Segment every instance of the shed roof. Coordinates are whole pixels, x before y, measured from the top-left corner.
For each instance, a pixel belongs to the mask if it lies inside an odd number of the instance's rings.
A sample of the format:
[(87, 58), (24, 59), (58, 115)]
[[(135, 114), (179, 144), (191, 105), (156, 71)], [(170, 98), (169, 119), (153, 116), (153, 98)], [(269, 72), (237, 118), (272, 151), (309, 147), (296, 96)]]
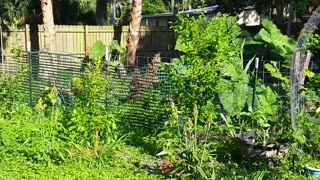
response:
[[(219, 6), (217, 5), (213, 5), (215, 6), (210, 6), (203, 8), (195, 9), (191, 10), (183, 11), (178, 12), (178, 14), (187, 14), (191, 15), (203, 13), (206, 14), (213, 13), (217, 10)], [(142, 18), (147, 18), (164, 17), (173, 17), (175, 14), (172, 12), (167, 13), (153, 14), (147, 15), (143, 15)]]

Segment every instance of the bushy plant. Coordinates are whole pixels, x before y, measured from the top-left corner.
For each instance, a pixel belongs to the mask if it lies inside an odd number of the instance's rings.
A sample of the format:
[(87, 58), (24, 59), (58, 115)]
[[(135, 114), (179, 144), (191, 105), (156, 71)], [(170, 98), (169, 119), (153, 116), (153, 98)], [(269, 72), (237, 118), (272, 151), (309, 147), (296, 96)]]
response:
[(312, 155), (313, 158), (318, 159), (320, 154), (319, 148), (320, 136), (319, 132), (320, 128), (318, 121), (320, 117), (320, 106), (319, 108), (320, 100), (320, 93), (318, 87), (320, 80), (320, 75), (309, 70), (305, 70), (304, 74), (308, 77), (309, 82), (304, 85), (301, 94), (305, 101), (305, 104), (303, 108), (303, 112), (298, 116), (297, 121), (298, 128), (303, 131), (302, 137), (305, 141), (300, 142), (305, 145), (305, 151)]
[(217, 147), (216, 142), (212, 136), (213, 125), (214, 127), (213, 121), (215, 117), (214, 108), (213, 104), (209, 103), (204, 107), (203, 106), (201, 115), (197, 105), (194, 105), (192, 112), (192, 116), (189, 117), (181, 115), (173, 102), (171, 104), (171, 115), (169, 119), (165, 124), (166, 131), (160, 132), (158, 141), (163, 147), (163, 151), (167, 153), (174, 166), (174, 169), (171, 173), (172, 176), (196, 179), (206, 179), (215, 177), (215, 166), (218, 164), (215, 159), (216, 158), (215, 153)]
[[(169, 120), (160, 136), (165, 137), (164, 149), (173, 157), (178, 157), (176, 171), (180, 174), (188, 176), (192, 178), (201, 177), (206, 179), (215, 177), (215, 172), (219, 165), (216, 160), (217, 158), (216, 153), (227, 144), (231, 142), (230, 139), (235, 137), (237, 128), (233, 125), (238, 122), (233, 122), (230, 117), (240, 114), (244, 107), (248, 99), (249, 85), (249, 76), (247, 73), (249, 66), (244, 67), (242, 54), (244, 42), (241, 38), (242, 34), (241, 28), (236, 23), (236, 19), (225, 15), (218, 14), (217, 16), (211, 19), (204, 16), (196, 17), (179, 17), (180, 23), (172, 28), (178, 35), (176, 49), (182, 52), (182, 56), (174, 61), (173, 64), (166, 67), (174, 89), (172, 99), (175, 104), (176, 108), (172, 108), (174, 118)], [(226, 117), (222, 115), (224, 121), (220, 121), (217, 116), (219, 111), (229, 115)], [(231, 152), (224, 152), (227, 156)], [(177, 113), (177, 108), (180, 113)]]
[[(208, 101), (218, 101), (218, 93), (220, 93), (220, 98), (223, 103), (227, 98), (224, 93), (232, 85), (246, 93), (248, 78), (243, 67), (241, 44), (244, 42), (239, 38), (241, 34), (241, 29), (237, 26), (235, 18), (219, 14), (212, 19), (202, 16), (197, 18), (193, 17), (179, 17), (180, 24), (173, 27), (174, 32), (178, 34), (176, 49), (182, 52), (182, 56), (174, 61), (173, 67), (169, 67), (168, 73), (175, 89), (174, 93), (174, 97), (179, 107), (184, 107), (187, 112), (193, 109), (192, 104), (196, 104), (201, 107)], [(241, 99), (234, 99), (234, 102), (240, 103), (238, 109), (242, 109), (246, 101), (245, 97)]]
[(57, 162), (64, 159), (63, 144), (64, 144), (59, 137), (59, 132), (61, 132), (62, 111), (57, 106), (57, 91), (54, 87), (47, 96), (48, 100), (51, 102), (52, 106), (50, 107), (43, 103), (42, 99), (39, 100), (35, 108), (30, 107), (23, 103), (20, 103), (14, 106), (11, 110), (11, 117), (0, 118), (0, 130), (1, 141), (0, 145), (2, 157), (21, 157), (33, 162), (50, 162), (52, 161)]
[(312, 34), (307, 44), (307, 49), (311, 51), (312, 53), (316, 53), (319, 52), (320, 36), (319, 34)]
[[(24, 65), (19, 65), (16, 74), (4, 73), (0, 74), (0, 105), (1, 103), (0, 111), (1, 115), (5, 118), (5, 117), (10, 115), (15, 106), (19, 104), (24, 103), (24, 94), (22, 88), (21, 90), (21, 86), (27, 74), (27, 67)], [(20, 63), (20, 59), (19, 52), (16, 52), (19, 54), (15, 54), (15, 58), (18, 64)]]
[(108, 76), (101, 71), (102, 58), (105, 54), (105, 47), (100, 40), (90, 49), (90, 57), (92, 60), (87, 63), (87, 70), (78, 78), (73, 78), (73, 92), (75, 96), (73, 103), (73, 107), (71, 111), (70, 120), (66, 122), (68, 136), (72, 142), (89, 148), (93, 150), (93, 153), (97, 153), (101, 148), (103, 144), (109, 144), (115, 141), (117, 137), (116, 126), (116, 119), (113, 114), (107, 111), (106, 106), (106, 99), (108, 84)]

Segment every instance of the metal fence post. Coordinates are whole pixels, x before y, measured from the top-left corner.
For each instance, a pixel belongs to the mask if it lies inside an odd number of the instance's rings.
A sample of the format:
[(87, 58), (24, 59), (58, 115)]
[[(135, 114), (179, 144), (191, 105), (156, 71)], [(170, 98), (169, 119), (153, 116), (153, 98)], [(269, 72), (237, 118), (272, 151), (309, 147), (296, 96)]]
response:
[(0, 27), (0, 41), (1, 45), (0, 43), (1, 47), (1, 51), (0, 49), (1, 53), (1, 57), (2, 69), (3, 74), (5, 74), (4, 67), (4, 50), (3, 45), (4, 47), (3, 40), (3, 34), (2, 29), (3, 31), (1, 24)]
[(31, 51), (29, 52), (28, 50), (27, 55), (27, 56), (29, 63), (29, 103), (31, 107), (32, 105), (32, 64)]

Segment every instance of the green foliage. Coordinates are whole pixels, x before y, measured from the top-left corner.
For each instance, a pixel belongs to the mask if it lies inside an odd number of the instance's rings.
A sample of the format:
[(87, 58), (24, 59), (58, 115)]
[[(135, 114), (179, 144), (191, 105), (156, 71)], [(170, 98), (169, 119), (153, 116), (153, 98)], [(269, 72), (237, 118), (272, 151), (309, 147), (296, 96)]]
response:
[(119, 57), (119, 61), (121, 64), (125, 64), (127, 59), (126, 56), (127, 55), (126, 52), (125, 48), (121, 47), (118, 41), (117, 40), (113, 40), (113, 42), (112, 40), (109, 46), (109, 49), (111, 53), (116, 53)]
[(313, 0), (300, 0), (296, 2), (294, 3), (296, 3), (295, 7), (297, 12), (295, 13), (297, 13), (297, 17), (300, 17), (306, 14), (307, 11), (310, 12), (310, 8), (309, 10), (310, 7), (316, 8), (318, 7), (312, 7), (315, 6), (315, 1)]
[(313, 34), (310, 38), (307, 44), (307, 49), (311, 51), (313, 53), (319, 52), (320, 48), (320, 35), (318, 34)]
[[(183, 106), (188, 109), (193, 109), (189, 106), (195, 103), (202, 107), (208, 101), (213, 101), (220, 93), (220, 99), (226, 110), (233, 114), (235, 111), (239, 111), (243, 108), (246, 96), (243, 96), (244, 101), (240, 101), (231, 99), (227, 95), (229, 88), (234, 86), (241, 91), (242, 94), (246, 94), (248, 80), (248, 76), (244, 70), (242, 58), (241, 39), (239, 39), (242, 30), (237, 26), (235, 18), (224, 15), (218, 14), (215, 18), (211, 19), (201, 16), (197, 18), (193, 17), (185, 17), (179, 16), (180, 24), (172, 28), (178, 35), (176, 49), (185, 54), (175, 61), (173, 67), (169, 68), (168, 72), (176, 89), (174, 96), (178, 102), (177, 106)], [(229, 109), (231, 101), (238, 102), (239, 106), (235, 109)], [(236, 95), (235, 97), (240, 97)]]
[(1, 131), (1, 156), (6, 157), (23, 157), (28, 160), (38, 162), (58, 161), (65, 158), (62, 151), (63, 144), (58, 137), (62, 127), (60, 126), (62, 114), (61, 110), (57, 106), (57, 91), (54, 87), (47, 96), (52, 105), (50, 108), (44, 104), (42, 99), (40, 99), (34, 109), (22, 103), (14, 105), (11, 110), (11, 117), (1, 117), (0, 127)]
[[(9, 117), (16, 105), (22, 104), (24, 99), (24, 92), (19, 88), (22, 84), (27, 74), (27, 66), (23, 65), (19, 65), (17, 71), (16, 75), (12, 74), (4, 73), (0, 74), (0, 105), (1, 103), (0, 111), (2, 114), (3, 118)], [(20, 51), (14, 48), (11, 50), (15, 53), (13, 55), (18, 63), (21, 61), (20, 56)]]
[[(247, 128), (252, 129), (259, 134), (265, 135), (259, 139), (263, 142), (267, 139), (274, 141), (274, 142), (283, 141), (288, 142), (286, 141), (292, 140), (291, 135), (292, 131), (291, 126), (291, 120), (288, 111), (287, 107), (290, 107), (289, 97), (288, 97), (290, 85), (289, 77), (281, 73), (277, 62), (273, 61), (269, 63), (265, 64), (265, 68), (270, 72), (271, 76), (279, 80), (280, 84), (273, 84), (266, 86), (259, 83), (256, 86), (256, 97), (250, 97), (248, 103), (249, 113), (242, 113), (247, 116), (252, 120), (247, 124)], [(255, 98), (255, 103), (254, 107), (251, 106), (252, 98)]]
[(306, 112), (300, 114), (297, 120), (298, 120), (298, 126), (304, 131), (300, 133), (304, 136), (300, 137), (305, 139), (301, 143), (305, 144), (307, 150), (314, 158), (318, 159), (319, 154), (318, 147), (319, 149), (320, 136), (319, 132), (320, 128), (320, 124), (319, 124), (318, 120), (320, 116), (320, 110), (319, 106), (320, 100), (320, 93), (318, 87), (319, 82), (320, 84), (320, 76), (318, 73), (314, 73), (308, 70), (304, 72), (309, 81), (309, 82), (305, 84), (305, 85), (301, 91), (301, 95), (305, 98), (305, 104), (304, 108)]
[(283, 88), (283, 90), (287, 91), (289, 90), (290, 80), (289, 82), (289, 77), (282, 74), (281, 74), (278, 63), (274, 61), (270, 61), (272, 62), (265, 64), (265, 68), (271, 73), (271, 76), (275, 78), (280, 80), (281, 82), (281, 86), (279, 87)]
[(104, 57), (102, 56), (105, 56), (105, 46), (101, 40), (97, 41), (90, 49), (89, 54), (89, 58), (90, 58), (96, 61), (102, 61), (100, 60)]
[[(115, 179), (119, 178), (124, 179), (140, 178), (145, 179), (159, 179), (159, 176), (155, 176), (148, 175), (147, 170), (143, 170), (134, 166), (134, 162), (128, 161), (125, 156), (121, 157), (115, 156), (114, 152), (118, 151), (123, 145), (124, 136), (119, 137), (119, 132), (116, 126), (116, 119), (111, 111), (106, 111), (106, 106), (104, 101), (106, 98), (106, 89), (109, 85), (107, 77), (100, 71), (101, 59), (94, 59), (88, 65), (88, 71), (73, 80), (74, 84), (73, 89), (75, 97), (72, 100), (72, 106), (65, 106), (61, 104), (58, 95), (58, 89), (54, 87), (43, 89), (46, 95), (39, 98), (37, 104), (33, 107), (27, 105), (22, 98), (23, 91), (19, 90), (24, 80), (25, 74), (10, 74), (1, 74), (0, 85), (1, 83), (1, 101), (6, 106), (1, 106), (0, 111), (0, 166), (7, 167), (2, 169), (2, 173), (1, 178), (11, 178), (15, 179), (24, 178), (44, 178), (73, 179), (108, 178)], [(102, 57), (98, 47), (104, 47), (100, 45), (94, 47), (91, 51), (95, 57)], [(19, 165), (19, 168), (14, 168)]]
[[(96, 16), (95, 14), (97, 1), (85, 0), (54, 0), (56, 1), (52, 1), (53, 5), (53, 11), (54, 19), (56, 24), (69, 24), (67, 25), (83, 24), (96, 25)], [(32, 0), (33, 4), (33, 10), (41, 12), (40, 5), (36, 4), (36, 0)], [(33, 19), (34, 22), (37, 19)], [(40, 19), (40, 23), (42, 22)]]
[[(160, 175), (152, 175), (148, 173), (148, 171), (134, 166), (132, 160), (127, 158), (133, 156), (137, 157), (141, 156), (145, 157), (142, 152), (134, 153), (138, 150), (126, 148), (118, 151), (109, 159), (107, 164), (103, 164), (98, 161), (92, 160), (86, 160), (78, 158), (66, 160), (65, 162), (58, 164), (48, 163), (50, 164), (36, 163), (32, 163), (22, 158), (16, 157), (12, 158), (10, 157), (2, 158), (0, 162), (0, 179), (60, 179), (64, 180), (77, 179), (83, 180), (92, 179), (146, 179), (150, 180), (163, 179)], [(126, 152), (128, 151), (130, 152), (125, 154), (122, 152)]]
[(14, 23), (16, 21), (18, 21), (18, 24), (20, 24), (24, 23), (27, 17), (28, 13), (28, 6), (30, 2), (30, 0), (4, 0), (0, 1), (0, 24), (5, 24), (10, 25)]
[(212, 140), (210, 132), (213, 130), (213, 120), (215, 117), (214, 108), (213, 104), (209, 103), (204, 107), (202, 107), (203, 110), (201, 114), (196, 104), (192, 112), (192, 116), (189, 117), (180, 115), (178, 110), (174, 103), (171, 103), (171, 115), (165, 126), (166, 131), (161, 132), (159, 135), (159, 143), (163, 146), (163, 150), (169, 154), (169, 156), (175, 165), (175, 169), (171, 173), (173, 177), (178, 176), (182, 176), (183, 178), (200, 179), (214, 179), (215, 177), (215, 157), (214, 153), (216, 149), (216, 142)]
[(253, 38), (246, 42), (247, 49), (247, 53), (254, 53), (254, 54), (258, 51), (262, 56), (266, 56), (266, 51), (271, 51), (272, 56), (267, 58), (272, 58), (272, 59), (284, 61), (287, 65), (290, 64), (294, 50), (295, 46), (295, 40), (287, 36), (282, 34), (281, 32), (272, 21), (265, 19), (264, 19), (260, 21), (263, 27), (263, 28)]
[[(243, 130), (251, 131), (256, 132), (258, 136), (261, 136), (257, 140), (264, 144), (266, 143), (266, 140), (270, 140), (277, 141), (278, 139), (277, 133), (281, 132), (281, 129), (284, 128), (282, 122), (279, 122), (277, 113), (279, 110), (278, 98), (278, 94), (276, 93), (268, 86), (261, 85), (257, 87), (256, 102), (254, 107), (249, 106), (249, 112), (242, 112), (241, 114), (249, 117), (244, 123)], [(252, 102), (247, 102), (250, 103)]]
[(166, 7), (163, 0), (144, 0), (143, 2), (143, 6), (142, 13), (143, 15), (154, 14), (163, 13), (167, 12)]
[(109, 81), (107, 76), (101, 72), (102, 55), (104, 55), (105, 47), (100, 40), (90, 49), (90, 57), (95, 58), (87, 64), (88, 72), (84, 72), (79, 78), (73, 78), (73, 92), (75, 96), (74, 102), (70, 119), (67, 123), (68, 135), (73, 142), (80, 145), (92, 148), (96, 154), (99, 149), (100, 149), (102, 144), (108, 144), (113, 142), (117, 139), (116, 126), (116, 119), (111, 113), (106, 111), (106, 105), (105, 103)]
[[(19, 88), (24, 80), (23, 75), (0, 75), (0, 103), (4, 104), (0, 109), (0, 178), (7, 179), (150, 179), (172, 178), (187, 179), (306, 179), (304, 164), (318, 158), (319, 150), (319, 92), (313, 85), (319, 83), (320, 77), (315, 73), (308, 71), (304, 72), (310, 81), (301, 92), (307, 101), (313, 102), (316, 107), (310, 113), (302, 114), (299, 118), (299, 130), (292, 131), (288, 108), (289, 79), (279, 71), (277, 63), (273, 62), (265, 66), (271, 75), (281, 81), (281, 87), (274, 85), (267, 86), (257, 83), (255, 97), (251, 97), (252, 88), (249, 84), (249, 67), (252, 60), (244, 67), (242, 54), (244, 46), (249, 39), (236, 24), (234, 18), (219, 14), (213, 20), (202, 16), (195, 18), (180, 18), (181, 24), (173, 27), (178, 36), (177, 49), (184, 54), (172, 64), (165, 67), (174, 86), (171, 104), (170, 114), (166, 114), (166, 107), (161, 89), (146, 88), (142, 92), (150, 98), (136, 99), (135, 103), (127, 102), (115, 111), (107, 107), (105, 102), (122, 103), (120, 98), (107, 96), (114, 86), (123, 86), (125, 96), (129, 95), (130, 86), (128, 82), (120, 80), (113, 84), (110, 83), (110, 77), (101, 68), (105, 47), (101, 41), (94, 45), (90, 51), (90, 61), (85, 72), (72, 80), (72, 91), (74, 95), (71, 107), (59, 103), (58, 89), (54, 87), (44, 89), (46, 95), (39, 99), (35, 107), (31, 107), (22, 102), (23, 96)], [(262, 141), (271, 138), (288, 142), (297, 142), (289, 146), (289, 152), (273, 158), (268, 162), (274, 162), (274, 167), (270, 168), (264, 160), (240, 161), (238, 153), (239, 149), (235, 141), (238, 132), (250, 129), (263, 136)], [(145, 118), (148, 122), (162, 124), (157, 119), (168, 117), (160, 133), (155, 135), (142, 128), (137, 129), (130, 126), (119, 127), (120, 122), (129, 122), (122, 113), (134, 114), (141, 110), (150, 117)], [(274, 37), (281, 37), (273, 25), (265, 22), (265, 31), (259, 34), (260, 41), (277, 49), (284, 58), (289, 51), (286, 46), (271, 46)], [(148, 151), (154, 154), (159, 148), (168, 154), (162, 159), (146, 155), (142, 151)], [(110, 49), (121, 53), (125, 51), (115, 42), (111, 42)], [(124, 146), (123, 139), (139, 147), (139, 150)], [(305, 153), (297, 152), (298, 143), (303, 144)], [(136, 137), (129, 140), (123, 132)], [(291, 162), (295, 157), (295, 173)], [(150, 107), (154, 103), (159, 101), (163, 104)], [(141, 141), (137, 142), (138, 136), (143, 134), (147, 137), (140, 137)], [(254, 108), (250, 105), (253, 98), (255, 98)], [(284, 97), (280, 97), (279, 89), (283, 91)], [(151, 130), (159, 129), (150, 126)]]
[(16, 103), (19, 103), (19, 100), (23, 99), (23, 95), (21, 91), (18, 87), (21, 85), (21, 77), (8, 74), (1, 74), (0, 77), (0, 102), (2, 105), (0, 108), (2, 113), (4, 113), (3, 116), (5, 116), (9, 114), (13, 107)]

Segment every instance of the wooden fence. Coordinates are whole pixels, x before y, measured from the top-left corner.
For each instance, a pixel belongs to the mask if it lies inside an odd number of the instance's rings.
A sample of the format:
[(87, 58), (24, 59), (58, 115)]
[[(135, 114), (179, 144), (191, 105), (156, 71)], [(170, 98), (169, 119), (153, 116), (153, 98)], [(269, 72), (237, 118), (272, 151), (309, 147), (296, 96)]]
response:
[[(109, 45), (112, 40), (117, 40), (123, 48), (126, 46), (126, 41), (128, 34), (128, 26), (117, 27), (109, 26), (98, 26), (76, 25), (55, 25), (56, 35), (56, 51), (59, 52), (82, 53), (87, 53), (90, 48), (97, 40), (101, 40), (105, 45)], [(24, 50), (36, 49), (37, 50), (43, 50), (44, 44), (44, 30), (43, 25), (25, 25), (17, 30), (13, 30), (2, 26), (2, 32), (5, 52), (8, 53), (12, 47), (19, 47)], [(140, 39), (138, 51), (153, 51), (151, 52), (160, 51), (166, 51), (174, 49), (175, 40), (174, 33), (167, 27), (156, 27), (142, 26), (140, 32)]]

